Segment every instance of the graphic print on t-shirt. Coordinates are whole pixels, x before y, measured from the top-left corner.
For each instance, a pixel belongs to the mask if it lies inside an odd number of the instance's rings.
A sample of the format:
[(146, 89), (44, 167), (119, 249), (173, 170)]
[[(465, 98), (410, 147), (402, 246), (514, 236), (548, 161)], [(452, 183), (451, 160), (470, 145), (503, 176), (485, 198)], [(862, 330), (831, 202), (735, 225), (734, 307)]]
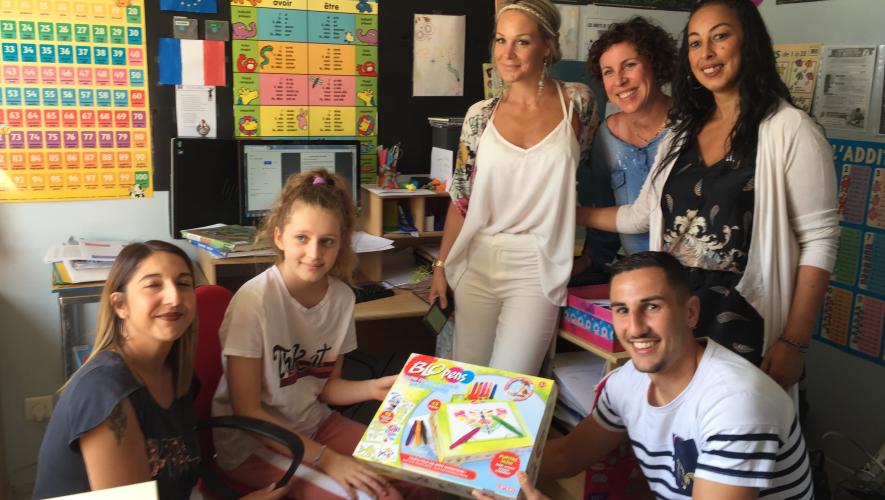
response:
[(325, 357), (332, 347), (324, 343), (311, 356), (307, 357), (307, 351), (298, 342), (289, 349), (279, 345), (273, 345), (273, 358), (277, 364), (280, 388), (294, 384), (301, 377), (310, 376), (321, 378), (328, 378), (331, 374), (336, 360), (327, 361)]
[(686, 440), (675, 434), (672, 434), (673, 448), (675, 484), (680, 488), (680, 492), (690, 496), (692, 495), (694, 471), (697, 465), (698, 453), (697, 448), (693, 439)]
[(179, 478), (187, 475), (192, 467), (196, 466), (200, 460), (199, 456), (191, 456), (187, 446), (182, 437), (144, 439), (152, 478), (157, 478), (165, 468), (169, 478)]

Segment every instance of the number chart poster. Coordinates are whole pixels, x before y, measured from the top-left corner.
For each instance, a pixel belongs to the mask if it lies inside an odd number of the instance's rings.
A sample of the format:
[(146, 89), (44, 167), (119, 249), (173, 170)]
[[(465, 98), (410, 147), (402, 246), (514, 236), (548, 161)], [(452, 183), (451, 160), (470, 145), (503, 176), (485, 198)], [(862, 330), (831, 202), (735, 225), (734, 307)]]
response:
[(373, 0), (232, 0), (231, 16), (235, 133), (239, 138), (319, 138), (361, 141), (360, 168), (363, 183), (374, 180), (376, 168), (378, 49), (378, 2)]
[(815, 335), (818, 339), (866, 359), (885, 364), (883, 345), (885, 338), (885, 238), (885, 143), (830, 139), (833, 148), (838, 186), (838, 209), (841, 231), (837, 261), (825, 299), (819, 331)]
[(0, 0), (0, 201), (49, 201), (83, 199), (102, 199), (152, 196), (150, 126), (148, 109), (144, 8), (142, 0)]

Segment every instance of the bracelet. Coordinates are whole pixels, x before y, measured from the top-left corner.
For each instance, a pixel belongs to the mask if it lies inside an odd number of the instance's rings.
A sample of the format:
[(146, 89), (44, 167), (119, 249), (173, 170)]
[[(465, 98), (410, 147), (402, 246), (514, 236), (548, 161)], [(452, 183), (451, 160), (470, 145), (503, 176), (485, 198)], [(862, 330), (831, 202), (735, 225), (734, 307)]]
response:
[(437, 268), (445, 268), (445, 260), (435, 259), (431, 265), (431, 269), (434, 270)]
[(322, 445), (319, 451), (315, 457), (312, 462), (312, 464), (316, 469), (318, 466), (319, 462), (323, 455), (327, 447), (326, 445)]
[(778, 341), (784, 342), (787, 345), (803, 354), (806, 353), (809, 347), (809, 344), (804, 344), (797, 341), (789, 338), (782, 334), (778, 337)]

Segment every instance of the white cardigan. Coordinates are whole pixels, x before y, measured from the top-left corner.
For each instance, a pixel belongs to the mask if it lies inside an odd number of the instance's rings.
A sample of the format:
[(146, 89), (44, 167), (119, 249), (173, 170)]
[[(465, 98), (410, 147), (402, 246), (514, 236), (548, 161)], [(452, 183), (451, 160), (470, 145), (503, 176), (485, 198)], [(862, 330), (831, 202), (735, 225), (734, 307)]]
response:
[[(798, 266), (806, 265), (832, 271), (836, 258), (839, 234), (833, 153), (819, 126), (804, 112), (782, 101), (777, 111), (760, 123), (756, 161), (754, 209), (754, 219), (746, 269), (735, 289), (764, 317), (764, 344), (766, 351), (784, 331), (792, 300)], [(650, 231), (650, 250), (661, 250), (664, 220), (660, 202), (664, 186), (676, 159), (664, 166), (659, 173), (655, 172), (674, 139), (672, 135), (663, 139), (655, 164), (638, 197), (632, 205), (621, 206), (617, 213), (617, 228), (620, 233), (639, 233)]]

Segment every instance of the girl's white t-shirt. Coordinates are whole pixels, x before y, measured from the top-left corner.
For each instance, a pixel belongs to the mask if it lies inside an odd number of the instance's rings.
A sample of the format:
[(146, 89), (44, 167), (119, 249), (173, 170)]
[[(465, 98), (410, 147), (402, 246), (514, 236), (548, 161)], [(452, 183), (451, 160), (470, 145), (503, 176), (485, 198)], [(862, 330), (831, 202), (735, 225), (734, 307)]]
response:
[[(264, 410), (292, 430), (306, 436), (313, 436), (323, 421), (332, 411), (318, 398), (339, 357), (357, 348), (354, 318), (355, 297), (350, 288), (340, 280), (330, 277), (327, 293), (317, 305), (307, 309), (290, 295), (277, 266), (272, 266), (242, 286), (231, 301), (219, 331), (223, 357), (222, 361), (227, 374), (227, 355), (262, 359), (261, 403)], [(219, 429), (214, 432), (219, 465), (226, 470), (240, 465), (253, 451), (264, 445), (244, 432)], [(212, 405), (212, 416), (232, 415), (226, 374), (219, 382)]]

